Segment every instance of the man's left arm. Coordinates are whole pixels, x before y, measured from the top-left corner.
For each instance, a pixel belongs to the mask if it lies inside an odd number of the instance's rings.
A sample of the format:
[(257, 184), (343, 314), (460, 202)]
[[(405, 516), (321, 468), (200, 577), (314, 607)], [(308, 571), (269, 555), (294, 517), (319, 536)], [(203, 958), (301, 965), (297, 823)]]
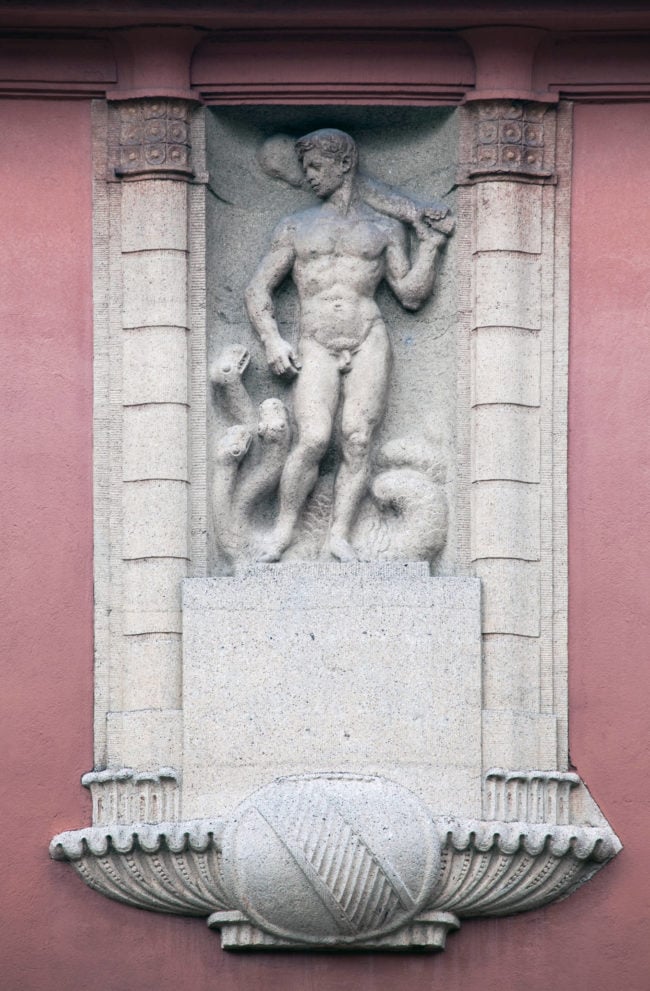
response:
[(445, 234), (429, 229), (418, 234), (412, 261), (409, 262), (406, 234), (402, 225), (394, 225), (386, 251), (386, 280), (399, 300), (406, 309), (417, 310), (431, 295), (435, 283), (437, 257), (446, 240)]

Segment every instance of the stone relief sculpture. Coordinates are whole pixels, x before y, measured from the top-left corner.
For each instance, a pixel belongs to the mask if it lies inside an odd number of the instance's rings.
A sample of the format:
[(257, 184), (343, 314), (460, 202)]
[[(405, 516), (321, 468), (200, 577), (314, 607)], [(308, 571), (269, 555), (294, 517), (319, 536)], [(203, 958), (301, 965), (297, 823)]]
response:
[[(538, 908), (573, 893), (617, 854), (621, 844), (568, 760), (566, 677), (565, 393), (567, 360), (566, 285), (562, 275), (569, 228), (570, 111), (553, 110), (505, 100), (405, 116), (398, 137), (386, 108), (354, 110), (343, 118), (374, 140), (377, 165), (426, 190), (431, 176), (467, 176), (457, 195), (460, 235), (436, 298), (436, 323), (401, 312), (427, 303), (451, 222), (444, 204), (423, 204), (361, 173), (353, 138), (332, 129), (262, 141), (273, 125), (305, 130), (330, 109), (241, 111), (196, 110), (205, 145), (190, 152), (184, 112), (174, 101), (144, 101), (137, 107), (108, 107), (122, 146), (111, 154), (126, 182), (97, 184), (100, 297), (121, 300), (121, 310), (100, 306), (96, 315), (98, 404), (95, 767), (82, 780), (93, 796), (93, 825), (54, 836), (50, 855), (70, 863), (88, 885), (110, 898), (153, 911), (204, 917), (226, 948), (440, 950), (465, 918), (503, 916)], [(206, 460), (203, 360), (213, 343), (203, 329), (210, 312), (219, 338), (208, 373), (218, 422)], [(236, 574), (209, 575), (206, 475), (217, 542)], [(428, 419), (456, 452), (445, 495), (445, 443), (410, 435), (415, 421)], [(268, 375), (242, 305), (252, 242), (262, 257), (247, 294), (249, 320), (268, 353)], [(296, 214), (293, 193), (259, 176), (263, 172), (322, 201)], [(259, 219), (283, 216), (269, 250), (263, 251)], [(454, 527), (434, 577), (427, 566), (446, 542), (448, 496)], [(294, 300), (280, 285), (291, 277), (297, 291), (301, 320), (294, 324)], [(184, 168), (195, 168), (211, 180), (185, 185)], [(159, 141), (141, 154), (132, 151), (145, 134)], [(546, 306), (550, 272), (560, 307)], [(254, 198), (262, 187), (274, 202), (267, 211)], [(202, 295), (203, 272), (218, 273)], [(553, 162), (561, 182), (545, 185)], [(440, 347), (427, 346), (456, 322)], [(409, 335), (419, 320), (418, 351)], [(148, 181), (165, 167), (166, 182)]]
[[(212, 366), (210, 375), (217, 399), (234, 424), (217, 443), (212, 493), (216, 537), (230, 560), (279, 561), (291, 546), (299, 519), (314, 532), (313, 546), (298, 556), (325, 554), (341, 561), (383, 558), (430, 560), (445, 544), (447, 511), (443, 488), (444, 464), (441, 454), (410, 437), (384, 444), (376, 461), (381, 472), (368, 484), (373, 440), (385, 413), (392, 361), (389, 334), (374, 296), (383, 279), (406, 310), (416, 310), (430, 297), (435, 283), (437, 258), (454, 226), (444, 203), (422, 204), (358, 172), (358, 150), (351, 135), (329, 128), (312, 132), (294, 143), (283, 135), (270, 139), (259, 154), (263, 170), (294, 185), (307, 184), (323, 203), (280, 221), (246, 291), (246, 308), (251, 324), (262, 341), (271, 373), (292, 384), (292, 418), (279, 400), (266, 400), (256, 413), (242, 381), (250, 357), (244, 347), (228, 347)], [(288, 276), (294, 281), (300, 306), (299, 339), (295, 344), (282, 338), (275, 318), (273, 293)], [(334, 436), (337, 470), (329, 506), (306, 505)], [(277, 517), (266, 531), (254, 527), (254, 508), (278, 489)], [(328, 533), (317, 546), (324, 515)]]

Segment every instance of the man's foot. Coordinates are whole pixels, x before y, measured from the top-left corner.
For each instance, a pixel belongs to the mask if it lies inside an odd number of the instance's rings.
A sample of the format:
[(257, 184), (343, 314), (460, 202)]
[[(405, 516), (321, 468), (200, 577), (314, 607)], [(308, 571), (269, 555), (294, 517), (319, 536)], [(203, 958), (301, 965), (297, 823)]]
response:
[(328, 541), (327, 548), (330, 554), (337, 559), (344, 563), (357, 561), (359, 559), (357, 553), (349, 542), (342, 537), (331, 534)]
[(270, 546), (266, 547), (263, 547), (259, 549), (256, 559), (257, 563), (275, 563), (280, 561), (283, 553), (282, 549)]
[(257, 552), (256, 561), (259, 563), (275, 563), (280, 561), (284, 552), (288, 546), (288, 542), (278, 538), (274, 533), (270, 533), (260, 544)]

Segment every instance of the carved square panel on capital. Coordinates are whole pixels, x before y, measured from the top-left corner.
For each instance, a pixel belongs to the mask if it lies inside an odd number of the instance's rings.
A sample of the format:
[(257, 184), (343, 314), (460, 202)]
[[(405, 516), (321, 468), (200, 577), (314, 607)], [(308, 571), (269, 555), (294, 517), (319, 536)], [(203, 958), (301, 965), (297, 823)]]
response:
[(190, 105), (186, 101), (170, 99), (142, 99), (123, 102), (119, 107), (119, 145), (115, 159), (115, 171), (118, 176), (140, 175), (150, 173), (178, 173), (192, 177), (190, 129)]
[(480, 101), (473, 105), (475, 131), (472, 163), (469, 174), (475, 178), (492, 175), (519, 176), (531, 179), (549, 179), (553, 172), (548, 166), (549, 153), (547, 129), (545, 120), (549, 107), (545, 104), (501, 100)]

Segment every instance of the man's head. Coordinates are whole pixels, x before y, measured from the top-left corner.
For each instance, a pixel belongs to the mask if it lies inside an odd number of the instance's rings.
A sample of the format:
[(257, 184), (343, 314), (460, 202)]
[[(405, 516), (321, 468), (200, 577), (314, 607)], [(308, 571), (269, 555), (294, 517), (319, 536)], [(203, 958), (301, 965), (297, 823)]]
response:
[(337, 129), (327, 128), (312, 132), (299, 139), (296, 143), (296, 151), (309, 184), (319, 197), (326, 198), (342, 185), (348, 175), (355, 175), (358, 159), (357, 146), (351, 136)]

